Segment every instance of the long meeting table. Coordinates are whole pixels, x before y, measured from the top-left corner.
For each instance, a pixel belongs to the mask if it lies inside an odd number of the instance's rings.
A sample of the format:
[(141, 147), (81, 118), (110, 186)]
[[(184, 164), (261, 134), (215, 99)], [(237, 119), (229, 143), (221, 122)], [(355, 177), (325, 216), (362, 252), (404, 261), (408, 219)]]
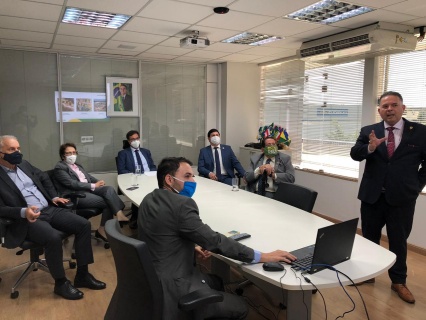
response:
[[(262, 252), (268, 252), (278, 249), (292, 251), (315, 243), (318, 228), (333, 224), (331, 222), (319, 217), (275, 200), (242, 190), (232, 192), (232, 187), (203, 177), (196, 176), (197, 188), (193, 197), (199, 208), (200, 218), (214, 230), (226, 234), (230, 231), (235, 230), (244, 233), (249, 233), (251, 237), (240, 241), (245, 245)], [(312, 290), (313, 286), (302, 279), (299, 271), (294, 274), (288, 265), (284, 266), (287, 274), (283, 277), (284, 272), (270, 272), (262, 270), (262, 263), (256, 264), (247, 264), (215, 254), (216, 259), (212, 261), (213, 268), (222, 276), (226, 277), (229, 272), (229, 265), (237, 268), (249, 280), (266, 292), (282, 301), (287, 307), (287, 320), (311, 319)], [(379, 275), (389, 269), (395, 261), (396, 257), (393, 253), (356, 234), (352, 255), (350, 259), (335, 266), (335, 268), (347, 275), (355, 282), (363, 281)], [(131, 174), (118, 175), (118, 185), (121, 190), (135, 205), (139, 206), (145, 195), (159, 187), (154, 173), (135, 177)], [(341, 286), (335, 272), (327, 269), (307, 276), (319, 289)], [(340, 274), (340, 280), (343, 285), (347, 285), (352, 282)], [(127, 190), (137, 180), (138, 188), (133, 190)]]

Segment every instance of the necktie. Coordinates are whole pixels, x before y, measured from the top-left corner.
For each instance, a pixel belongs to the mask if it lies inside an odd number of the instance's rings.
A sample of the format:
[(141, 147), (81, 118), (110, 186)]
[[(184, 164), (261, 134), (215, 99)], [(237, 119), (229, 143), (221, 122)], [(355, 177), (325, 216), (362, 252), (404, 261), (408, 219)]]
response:
[[(270, 186), (267, 183), (267, 176), (266, 169), (260, 177), (259, 176), (258, 185), (258, 194), (264, 196), (265, 194), (265, 189)], [(266, 161), (266, 164), (270, 164), (271, 163), (271, 159), (269, 157)]]
[(139, 149), (135, 150), (135, 153), (138, 164), (140, 166), (141, 170), (142, 173), (143, 171), (143, 169), (142, 160), (139, 153)]
[(214, 147), (215, 151), (215, 156), (216, 176), (219, 181), (221, 180), (221, 169), (219, 155), (218, 151), (218, 147)]
[(387, 147), (388, 156), (390, 159), (393, 155), (395, 150), (395, 141), (394, 132), (393, 134), (394, 127), (389, 127), (387, 128), (388, 132)]

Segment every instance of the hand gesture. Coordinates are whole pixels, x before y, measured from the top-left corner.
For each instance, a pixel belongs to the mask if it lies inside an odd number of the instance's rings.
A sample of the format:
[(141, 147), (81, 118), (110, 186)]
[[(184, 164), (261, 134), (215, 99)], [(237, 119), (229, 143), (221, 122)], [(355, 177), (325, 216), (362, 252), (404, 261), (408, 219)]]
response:
[(105, 182), (103, 180), (99, 180), (99, 181), (95, 183), (95, 188), (97, 188), (101, 187), (105, 185)]
[(195, 250), (198, 258), (205, 260), (210, 257), (212, 253), (209, 251), (204, 249), (200, 246), (195, 246)]
[(280, 250), (275, 250), (275, 251), (267, 253), (261, 253), (261, 257), (260, 262), (279, 262), (284, 261), (282, 262), (290, 263), (298, 258), (288, 252)]
[(209, 178), (213, 180), (217, 180), (217, 177), (215, 173), (211, 172), (209, 174)]
[(58, 197), (56, 198), (55, 198), (51, 201), (56, 205), (58, 205), (58, 203), (63, 203), (61, 204), (68, 203), (69, 201), (69, 199), (67, 199)]
[(29, 206), (25, 211), (25, 216), (27, 220), (31, 223), (35, 222), (40, 215), (40, 212), (37, 206)]

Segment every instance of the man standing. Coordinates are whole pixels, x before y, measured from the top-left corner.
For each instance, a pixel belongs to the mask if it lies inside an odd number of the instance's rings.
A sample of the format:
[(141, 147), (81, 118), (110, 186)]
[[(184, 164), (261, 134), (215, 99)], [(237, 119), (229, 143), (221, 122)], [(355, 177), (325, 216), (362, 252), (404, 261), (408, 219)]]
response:
[[(389, 242), (389, 250), (396, 254), (396, 263), (387, 271), (392, 282), (391, 289), (397, 293), (401, 299), (409, 303), (415, 303), (415, 298), (406, 286), (407, 270), (406, 260), (407, 254), (407, 239), (411, 232), (416, 201), (419, 194), (426, 184), (426, 169), (424, 165), (426, 158), (426, 126), (406, 120), (402, 116), (405, 109), (402, 96), (396, 92), (389, 91), (382, 94), (378, 101), (379, 103), (378, 111), (383, 121), (375, 124), (363, 127), (357, 140), (350, 153), (353, 160), (360, 161), (366, 160), (365, 168), (358, 195), (361, 202), (362, 235), (375, 243), (380, 244), (381, 232), (382, 228), (386, 225)], [(366, 283), (374, 283), (374, 279), (369, 279)]]
[[(70, 210), (58, 208), (58, 204), (68, 202), (67, 199), (59, 198), (47, 174), (33, 166), (27, 161), (23, 161), (19, 143), (16, 137), (6, 135), (0, 137), (0, 216), (4, 218), (13, 219), (14, 223), (8, 226), (5, 239), (5, 245), (9, 248), (14, 248), (18, 246), (26, 239), (43, 245), (45, 252), (45, 256), (50, 273), (55, 280), (54, 293), (59, 295), (66, 299), (75, 300), (83, 298), (83, 293), (76, 288), (83, 287), (97, 290), (106, 288), (105, 283), (97, 280), (88, 271), (88, 265), (94, 262), (92, 252), (90, 222), (83, 218), (76, 215)], [(62, 261), (63, 255), (61, 232), (75, 235), (75, 248), (77, 259), (77, 271), (73, 286), (66, 277)]]
[[(118, 153), (117, 162), (117, 168), (118, 174), (133, 173), (135, 172), (135, 166), (139, 165), (142, 173), (144, 172), (155, 171), (156, 167), (153, 161), (151, 156), (151, 152), (147, 149), (140, 147), (140, 136), (138, 131), (134, 130), (131, 130), (125, 135), (130, 147), (122, 150)], [(130, 220), (132, 228), (136, 228), (136, 221), (138, 212), (138, 208), (132, 203), (132, 216)]]
[[(155, 269), (161, 281), (164, 297), (163, 303), (164, 319), (181, 319), (185, 316), (178, 308), (178, 301), (180, 297), (188, 293), (208, 286), (219, 291), (222, 285), (221, 280), (210, 275), (201, 273), (194, 265), (194, 256), (196, 252), (203, 256), (208, 256), (211, 251), (241, 261), (249, 263), (280, 261), (291, 262), (297, 258), (285, 251), (278, 250), (268, 253), (261, 253), (245, 246), (214, 231), (200, 219), (197, 205), (191, 197), (195, 191), (196, 185), (190, 161), (184, 158), (165, 158), (160, 162), (157, 173), (158, 188), (146, 195), (140, 206), (138, 222), (140, 240), (146, 242), (152, 256)], [(205, 308), (205, 318), (244, 319), (247, 313), (247, 306), (242, 298), (225, 292), (223, 302), (213, 303)], [(201, 247), (195, 247), (196, 243)]]
[(270, 136), (263, 139), (261, 143), (263, 153), (253, 155), (250, 160), (250, 166), (251, 170), (246, 173), (245, 178), (248, 184), (247, 186), (247, 190), (265, 196), (269, 198), (273, 198), (279, 184), (283, 182), (288, 182), (293, 183), (295, 180), (295, 171), (291, 161), (291, 157), (286, 154), (278, 152), (278, 149), (275, 138)]
[(210, 145), (200, 150), (198, 161), (198, 171), (201, 176), (227, 184), (232, 186), (232, 179), (235, 177), (234, 168), (242, 178), (246, 174), (244, 169), (236, 157), (231, 147), (227, 145), (221, 144), (220, 135), (219, 131), (216, 129), (210, 129), (207, 135)]

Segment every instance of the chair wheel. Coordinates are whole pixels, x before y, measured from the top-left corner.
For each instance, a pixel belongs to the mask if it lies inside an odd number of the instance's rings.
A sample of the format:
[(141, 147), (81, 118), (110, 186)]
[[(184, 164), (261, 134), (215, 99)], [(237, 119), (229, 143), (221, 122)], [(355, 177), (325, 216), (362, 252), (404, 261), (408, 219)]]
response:
[(110, 248), (110, 244), (108, 243), (104, 243), (104, 247), (105, 249), (109, 249)]
[(76, 255), (77, 254), (73, 253), (71, 254), (71, 258), (75, 260), (76, 259)]
[(19, 291), (15, 291), (10, 294), (11, 299), (15, 299), (18, 298), (19, 294)]
[(70, 269), (75, 269), (76, 267), (76, 262), (70, 261), (69, 264)]

